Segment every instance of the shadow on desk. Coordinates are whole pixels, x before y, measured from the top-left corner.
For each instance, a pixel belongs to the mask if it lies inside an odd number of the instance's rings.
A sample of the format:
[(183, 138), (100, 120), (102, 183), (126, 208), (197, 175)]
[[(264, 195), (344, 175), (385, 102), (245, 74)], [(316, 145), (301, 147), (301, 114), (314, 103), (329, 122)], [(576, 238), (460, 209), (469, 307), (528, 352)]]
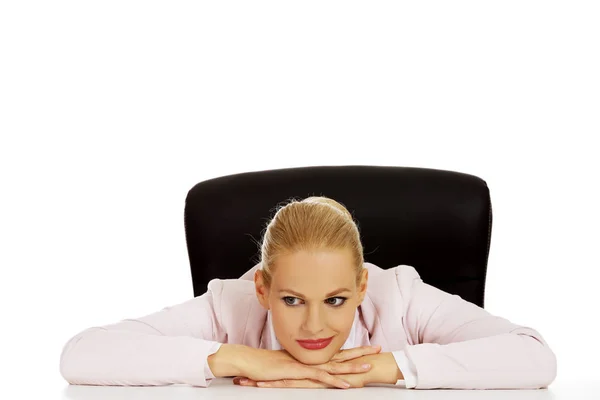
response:
[(557, 400), (550, 389), (524, 390), (448, 390), (444, 389), (428, 390), (407, 389), (402, 386), (379, 384), (363, 388), (345, 389), (310, 389), (290, 388), (284, 389), (272, 388), (243, 387), (234, 385), (231, 378), (219, 378), (212, 381), (209, 387), (205, 388), (186, 385), (148, 386), (110, 386), (68, 385), (63, 392), (63, 400), (129, 400), (138, 398), (145, 400), (170, 400), (174, 398), (178, 400), (219, 399), (226, 397), (237, 397), (244, 396), (245, 400), (249, 400), (253, 398), (264, 400), (280, 400), (284, 395), (287, 400), (306, 400), (309, 395), (311, 400), (324, 399), (365, 400), (365, 396), (373, 396), (397, 399), (432, 400), (473, 400), (477, 399), (502, 400), (509, 398), (513, 400)]

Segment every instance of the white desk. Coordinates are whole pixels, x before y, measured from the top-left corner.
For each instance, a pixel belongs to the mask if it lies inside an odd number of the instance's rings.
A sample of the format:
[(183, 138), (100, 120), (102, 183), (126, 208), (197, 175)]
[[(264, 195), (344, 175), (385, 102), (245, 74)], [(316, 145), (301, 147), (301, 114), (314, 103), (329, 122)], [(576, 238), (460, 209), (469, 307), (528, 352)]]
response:
[(343, 390), (339, 389), (289, 389), (246, 387), (234, 385), (230, 378), (220, 378), (214, 380), (208, 388), (200, 388), (187, 385), (176, 385), (149, 387), (91, 386), (79, 385), (66, 385), (62, 393), (62, 400), (128, 400), (136, 398), (147, 400), (187, 400), (236, 398), (268, 400), (279, 400), (283, 398), (287, 400), (325, 399), (364, 400), (368, 398), (379, 398), (420, 400), (424, 399), (431, 400), (471, 400), (475, 399), (496, 400), (535, 400), (600, 399), (600, 382), (566, 382), (556, 381), (547, 389), (527, 390), (424, 390), (406, 389), (400, 386), (381, 385)]

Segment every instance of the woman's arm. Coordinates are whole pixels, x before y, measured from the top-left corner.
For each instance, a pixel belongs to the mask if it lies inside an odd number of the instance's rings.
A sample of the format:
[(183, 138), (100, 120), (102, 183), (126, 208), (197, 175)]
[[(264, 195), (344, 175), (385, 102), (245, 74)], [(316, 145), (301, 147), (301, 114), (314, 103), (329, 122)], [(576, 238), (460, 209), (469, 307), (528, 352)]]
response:
[(241, 360), (250, 356), (250, 354), (246, 353), (248, 346), (236, 344), (223, 344), (218, 346), (217, 350), (207, 358), (208, 369), (210, 369), (212, 377), (232, 377), (244, 374), (243, 367), (240, 363)]
[(459, 389), (530, 389), (547, 387), (556, 377), (557, 363), (555, 355), (539, 332), (531, 328), (515, 324), (504, 318), (495, 316), (478, 306), (423, 282), (413, 267), (401, 267), (396, 270), (398, 284), (407, 300), (404, 319), (405, 328), (415, 344), (405, 347), (404, 352), (415, 368), (417, 377), (416, 389), (450, 388)]
[(208, 366), (207, 358), (219, 349), (220, 345), (226, 341), (226, 335), (221, 326), (214, 311), (213, 297), (219, 295), (222, 283), (220, 280), (212, 280), (204, 294), (177, 305), (166, 307), (160, 311), (134, 319), (126, 319), (114, 324), (88, 328), (77, 334), (65, 344), (60, 357), (60, 373), (70, 384), (111, 385), (164, 385), (180, 383), (206, 387), (213, 376)]

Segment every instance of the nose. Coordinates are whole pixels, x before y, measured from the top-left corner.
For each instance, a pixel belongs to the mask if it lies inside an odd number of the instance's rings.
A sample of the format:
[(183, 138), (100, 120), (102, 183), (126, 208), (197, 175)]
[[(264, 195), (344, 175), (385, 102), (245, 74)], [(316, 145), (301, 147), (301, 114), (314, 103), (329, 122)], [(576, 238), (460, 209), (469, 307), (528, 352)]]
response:
[(303, 327), (304, 331), (313, 336), (317, 336), (319, 332), (323, 331), (324, 323), (323, 318), (325, 317), (324, 313), (321, 309), (320, 305), (314, 305), (311, 307), (307, 307)]

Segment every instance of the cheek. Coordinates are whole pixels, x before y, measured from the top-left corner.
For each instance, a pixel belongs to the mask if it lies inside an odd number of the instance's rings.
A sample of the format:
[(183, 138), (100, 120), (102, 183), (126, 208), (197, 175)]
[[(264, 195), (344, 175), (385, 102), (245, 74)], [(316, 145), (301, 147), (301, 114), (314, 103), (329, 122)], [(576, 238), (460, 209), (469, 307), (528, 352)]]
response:
[(287, 310), (285, 306), (276, 305), (272, 307), (273, 319), (273, 327), (276, 333), (283, 338), (289, 337), (290, 335), (295, 336), (295, 332), (299, 329), (300, 325), (301, 325), (300, 314), (292, 312), (289, 310)]
[(332, 314), (328, 320), (328, 324), (329, 328), (338, 332), (345, 332), (349, 330), (352, 324), (352, 319), (345, 315), (339, 314)]

